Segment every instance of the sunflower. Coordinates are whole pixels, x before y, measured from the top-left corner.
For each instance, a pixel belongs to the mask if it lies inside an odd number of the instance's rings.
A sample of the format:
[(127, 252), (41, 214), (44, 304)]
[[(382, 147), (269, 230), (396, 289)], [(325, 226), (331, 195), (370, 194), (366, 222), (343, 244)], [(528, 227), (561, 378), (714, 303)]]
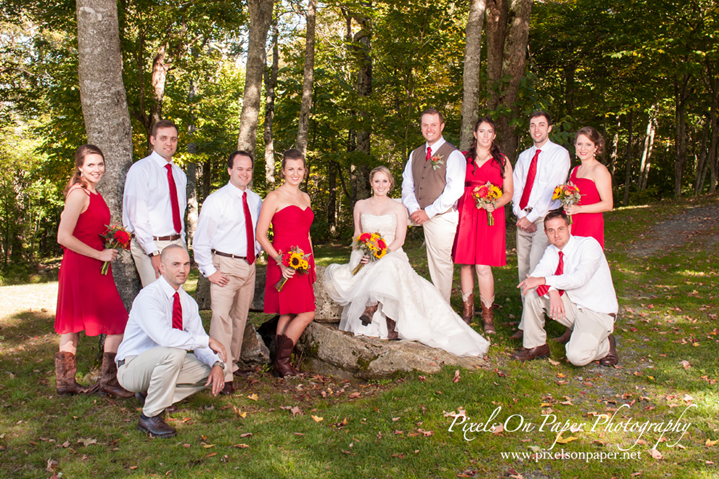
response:
[(307, 260), (302, 260), (300, 264), (300, 269), (305, 270), (307, 270), (309, 265)]
[(298, 269), (300, 267), (302, 260), (303, 262), (302, 256), (296, 253), (293, 253), (289, 261), (289, 266), (294, 269)]
[(386, 255), (387, 251), (386, 249), (381, 249), (374, 252), (374, 256), (378, 259), (382, 259), (381, 258)]

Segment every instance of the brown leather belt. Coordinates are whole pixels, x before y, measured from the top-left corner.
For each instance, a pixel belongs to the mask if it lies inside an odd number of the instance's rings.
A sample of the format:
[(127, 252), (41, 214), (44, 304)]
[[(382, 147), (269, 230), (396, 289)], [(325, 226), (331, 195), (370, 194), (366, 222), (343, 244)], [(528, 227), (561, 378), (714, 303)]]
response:
[[(156, 241), (175, 241), (181, 239), (181, 234), (175, 234), (171, 235), (165, 236), (156, 237), (158, 236), (153, 236), (153, 240)], [(136, 236), (133, 232), (130, 237), (135, 238)]]
[(246, 261), (246, 256), (241, 256), (222, 252), (212, 249), (211, 252), (215, 254), (220, 256), (227, 257), (235, 259), (242, 259)]
[(124, 365), (125, 363), (125, 359), (123, 359), (118, 361), (117, 362), (117, 366), (118, 368)]

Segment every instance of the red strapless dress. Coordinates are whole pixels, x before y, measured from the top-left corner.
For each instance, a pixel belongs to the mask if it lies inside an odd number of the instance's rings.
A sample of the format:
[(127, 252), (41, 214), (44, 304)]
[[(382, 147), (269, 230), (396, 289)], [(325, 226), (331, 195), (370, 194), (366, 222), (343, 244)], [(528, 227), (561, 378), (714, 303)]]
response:
[(504, 181), (499, 167), (494, 160), (488, 160), (481, 167), (476, 168), (474, 163), (468, 161), (466, 172), (464, 193), (458, 202), (459, 221), (452, 252), (453, 261), (457, 264), (476, 264), (492, 266), (506, 266), (505, 229), (505, 208), (500, 208), (491, 213), (494, 219), (494, 225), (488, 226), (487, 210), (483, 209), (478, 209), (471, 193), (475, 187), (485, 185), (488, 181), (502, 190)]
[[(572, 216), (571, 234), (577, 236), (590, 237), (594, 237), (604, 249), (604, 226), (603, 213), (579, 213)], [(588, 205), (597, 203), (601, 201), (599, 193), (593, 180), (585, 178), (578, 178), (576, 175), (576, 167), (570, 175), (570, 181), (576, 185), (580, 190), (581, 198), (577, 205)]]
[[(286, 282), (280, 293), (273, 287), (282, 278), (281, 269), (271, 257), (268, 261), (264, 303), (264, 313), (297, 314), (315, 310), (315, 298), (312, 285), (315, 281), (314, 256), (310, 256), (308, 274), (296, 274)], [(276, 250), (285, 253), (292, 247), (297, 246), (307, 254), (311, 251), (309, 236), (309, 231), (315, 215), (310, 208), (303, 210), (295, 205), (290, 205), (275, 213), (272, 220), (274, 236), (272, 244)]]
[[(128, 318), (128, 314), (120, 297), (113, 279), (111, 265), (106, 276), (101, 273), (103, 262), (65, 248), (59, 272), (59, 283), (55, 327), (55, 331), (60, 334), (76, 333), (84, 330), (87, 336), (123, 334)], [(82, 189), (90, 198), (89, 206), (79, 217), (73, 233), (74, 237), (98, 251), (104, 250), (104, 240), (100, 235), (104, 233), (111, 220), (111, 214), (100, 193), (94, 194)]]

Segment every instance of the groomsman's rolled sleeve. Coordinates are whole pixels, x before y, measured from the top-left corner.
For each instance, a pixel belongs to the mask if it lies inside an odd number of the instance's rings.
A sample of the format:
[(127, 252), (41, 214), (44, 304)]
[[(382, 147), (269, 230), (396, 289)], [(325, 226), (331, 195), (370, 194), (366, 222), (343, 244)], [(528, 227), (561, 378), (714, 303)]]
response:
[(455, 205), (464, 192), (464, 186), (466, 170), (466, 160), (460, 151), (454, 150), (448, 157), (446, 167), (446, 185), (441, 195), (430, 205), (424, 209), (430, 219), (436, 215), (446, 212)]

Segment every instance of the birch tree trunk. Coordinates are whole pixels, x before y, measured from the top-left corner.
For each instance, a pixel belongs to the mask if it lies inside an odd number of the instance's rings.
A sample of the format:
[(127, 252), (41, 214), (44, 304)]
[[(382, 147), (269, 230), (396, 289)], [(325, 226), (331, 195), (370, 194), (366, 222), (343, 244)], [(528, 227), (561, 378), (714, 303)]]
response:
[(463, 80), (462, 124), (460, 135), (460, 151), (468, 150), (472, 142), (474, 125), (478, 119), (479, 93), (480, 69), (482, 31), (485, 14), (486, 0), (471, 0), (470, 10), (466, 28), (466, 41)]
[(651, 158), (653, 150), (656, 128), (656, 109), (653, 109), (650, 114), (650, 118), (647, 125), (647, 131), (640, 169), (639, 191), (643, 191), (647, 188), (649, 171), (651, 166)]
[(686, 107), (690, 94), (689, 89), (689, 85), (691, 78), (689, 74), (684, 74), (680, 80), (675, 74), (674, 78), (675, 100), (675, 160), (674, 164), (675, 182), (675, 197), (681, 196), (681, 192), (683, 172), (687, 157), (686, 124)]
[(710, 128), (710, 120), (706, 118), (702, 134), (702, 139), (700, 143), (700, 149), (695, 171), (694, 192), (695, 196), (701, 193), (704, 183), (707, 168), (707, 148), (708, 136)]
[(633, 124), (634, 110), (630, 110), (629, 114), (628, 137), (627, 147), (626, 154), (626, 164), (624, 190), (623, 205), (626, 206), (628, 205), (629, 197), (629, 191), (631, 183), (631, 172), (632, 154), (633, 132)]
[[(113, 222), (121, 222), (123, 190), (126, 174), (132, 163), (132, 131), (122, 73), (122, 63), (116, 2), (112, 0), (77, 0), (76, 7), (78, 31), (78, 71), (81, 102), (88, 142), (97, 145), (105, 154), (106, 170), (99, 188), (111, 212)], [(114, 280), (128, 312), (135, 297), (140, 289), (140, 281), (130, 254), (124, 251), (113, 264)]]
[(297, 136), (296, 143), (297, 148), (306, 156), (312, 98), (314, 65), (315, 51), (315, 31), (317, 0), (309, 0), (306, 16), (306, 35), (305, 56), (302, 97)]
[(274, 116), (275, 86), (276, 88), (279, 65), (279, 53), (278, 40), (279, 34), (277, 18), (277, 14), (275, 14), (273, 19), (272, 28), (272, 52), (273, 57), (271, 69), (266, 68), (264, 75), (266, 97), (265, 108), (264, 135), (265, 151), (264, 150), (265, 166), (265, 180), (268, 191), (275, 183), (275, 179), (274, 175), (275, 169), (274, 149), (272, 127)]
[(267, 34), (272, 18), (274, 0), (248, 0), (248, 5), (250, 17), (249, 40), (247, 56), (245, 86), (243, 98), (243, 103), (240, 120), (240, 129), (238, 137), (238, 150), (245, 150), (254, 156), (255, 152), (258, 122), (260, 106), (263, 72), (265, 65), (265, 59)]

